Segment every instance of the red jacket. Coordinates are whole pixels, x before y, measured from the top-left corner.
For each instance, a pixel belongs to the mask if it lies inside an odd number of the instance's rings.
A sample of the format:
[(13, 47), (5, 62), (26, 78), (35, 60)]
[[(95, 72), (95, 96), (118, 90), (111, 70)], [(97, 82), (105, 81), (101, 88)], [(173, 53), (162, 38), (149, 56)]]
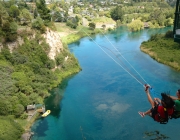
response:
[[(174, 111), (174, 109), (173, 108), (169, 108), (167, 109), (162, 106), (158, 106), (156, 115), (154, 116), (154, 120), (158, 122), (162, 122), (160, 121), (168, 119), (167, 117), (172, 115)], [(165, 113), (165, 108), (167, 111), (167, 116)]]

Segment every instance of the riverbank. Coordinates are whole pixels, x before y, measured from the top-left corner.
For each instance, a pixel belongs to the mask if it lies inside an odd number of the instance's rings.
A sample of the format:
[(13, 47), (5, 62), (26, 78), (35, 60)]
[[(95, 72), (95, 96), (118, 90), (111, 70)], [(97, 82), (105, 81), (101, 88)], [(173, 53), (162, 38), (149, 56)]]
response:
[(180, 71), (180, 48), (179, 43), (174, 42), (172, 35), (168, 35), (173, 33), (171, 32), (173, 31), (168, 31), (165, 35), (161, 35), (159, 34), (152, 36), (149, 40), (142, 43), (140, 47), (141, 51), (147, 54), (155, 60), (160, 63), (162, 63), (169, 66), (178, 71)]

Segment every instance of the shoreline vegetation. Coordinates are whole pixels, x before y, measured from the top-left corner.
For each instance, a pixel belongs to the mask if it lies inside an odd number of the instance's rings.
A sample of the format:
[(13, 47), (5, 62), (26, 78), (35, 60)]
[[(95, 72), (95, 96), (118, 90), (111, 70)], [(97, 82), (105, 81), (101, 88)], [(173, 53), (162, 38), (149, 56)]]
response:
[(147, 41), (141, 43), (140, 50), (145, 53), (147, 54), (152, 58), (158, 62), (166, 65), (169, 66), (174, 69), (178, 71), (180, 71), (180, 44), (175, 42), (174, 41), (173, 36), (173, 32), (171, 31), (169, 31), (165, 34), (158, 34), (151, 36), (151, 38)]

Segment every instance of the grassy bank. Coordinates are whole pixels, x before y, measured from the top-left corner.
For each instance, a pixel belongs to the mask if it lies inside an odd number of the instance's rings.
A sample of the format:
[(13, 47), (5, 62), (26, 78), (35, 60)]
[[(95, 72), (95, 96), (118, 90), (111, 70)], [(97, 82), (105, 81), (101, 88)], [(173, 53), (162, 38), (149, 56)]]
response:
[(92, 30), (87, 27), (84, 27), (80, 26), (77, 28), (77, 32), (72, 34), (70, 34), (64, 37), (62, 37), (62, 41), (68, 44), (75, 42), (86, 36), (90, 36), (96, 34), (101, 33), (101, 30), (99, 29)]
[(69, 44), (77, 41), (86, 36), (89, 36), (94, 35), (99, 33), (101, 34), (107, 32), (104, 30), (95, 28), (97, 29), (93, 30), (88, 27), (80, 26), (79, 26), (75, 29), (73, 29), (65, 25), (65, 23), (55, 23), (56, 28), (59, 33), (61, 37), (62, 42), (66, 43), (64, 44)]
[(170, 31), (165, 34), (166, 35), (161, 35), (157, 34), (151, 37), (149, 40), (142, 43), (140, 48), (141, 50), (149, 55), (154, 59), (159, 62), (169, 66), (179, 71), (180, 71), (180, 47), (179, 43), (174, 42), (173, 37), (171, 32)]

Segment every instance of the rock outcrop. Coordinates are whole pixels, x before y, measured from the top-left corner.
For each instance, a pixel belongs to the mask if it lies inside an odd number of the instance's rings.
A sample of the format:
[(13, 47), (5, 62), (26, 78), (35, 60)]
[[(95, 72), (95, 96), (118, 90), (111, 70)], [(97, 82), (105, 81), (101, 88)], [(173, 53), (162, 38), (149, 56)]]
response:
[(54, 60), (56, 55), (56, 54), (60, 53), (61, 50), (63, 50), (63, 45), (61, 41), (60, 36), (58, 33), (58, 32), (53, 31), (49, 29), (48, 28), (45, 34), (43, 34), (43, 36), (46, 40), (46, 43), (48, 43), (50, 48), (50, 50), (49, 55), (48, 53), (49, 58)]
[[(60, 36), (58, 32), (53, 31), (49, 29), (47, 29), (45, 33), (42, 35), (45, 39), (47, 44), (49, 44), (50, 50), (48, 54), (48, 56), (49, 58), (54, 60), (56, 55), (59, 53), (63, 50), (63, 44), (62, 44)], [(24, 42), (23, 38), (19, 36), (16, 41), (12, 42), (9, 42), (4, 45), (8, 46), (9, 49), (12, 54), (13, 49), (14, 49), (23, 44)], [(30, 36), (27, 38), (31, 39), (35, 38), (35, 35), (31, 35), (33, 36)], [(3, 47), (3, 45), (1, 42), (0, 45), (0, 52)]]

